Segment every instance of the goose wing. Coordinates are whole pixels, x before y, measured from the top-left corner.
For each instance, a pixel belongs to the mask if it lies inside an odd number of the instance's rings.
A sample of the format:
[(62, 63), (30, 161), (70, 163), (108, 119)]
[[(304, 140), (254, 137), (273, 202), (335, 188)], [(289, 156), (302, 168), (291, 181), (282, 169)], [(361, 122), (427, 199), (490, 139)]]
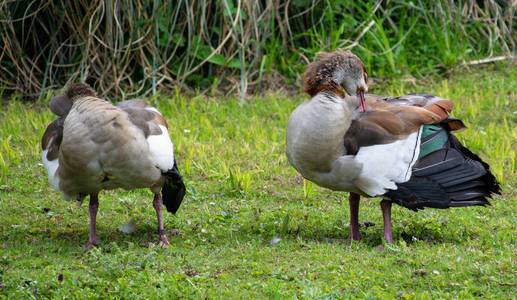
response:
[(458, 131), (466, 128), (465, 124), (460, 120), (450, 117), (449, 114), (453, 108), (453, 102), (428, 94), (409, 94), (404, 96), (393, 98), (384, 98), (372, 95), (366, 95), (366, 101), (368, 110), (360, 114), (353, 120), (349, 129), (346, 133), (344, 139), (345, 146), (348, 154), (356, 154), (360, 147), (364, 147), (391, 143), (404, 139), (409, 135), (419, 130), (421, 126), (427, 124), (442, 123), (447, 124), (452, 131)]
[(149, 105), (145, 101), (138, 99), (134, 99), (117, 103), (116, 106), (127, 113), (132, 124), (141, 130), (145, 137), (147, 142), (155, 164), (163, 173), (173, 168), (174, 164), (174, 156), (173, 145), (168, 134), (168, 126), (165, 119), (157, 109)]
[(142, 100), (137, 99), (117, 103), (116, 106), (127, 113), (131, 122), (142, 131), (146, 139), (155, 164), (161, 171), (165, 179), (164, 185), (162, 187), (162, 194), (163, 202), (169, 212), (175, 213), (180, 206), (186, 192), (186, 188), (184, 184), (176, 163), (173, 150), (173, 145), (168, 134), (168, 126), (165, 120), (159, 111)]

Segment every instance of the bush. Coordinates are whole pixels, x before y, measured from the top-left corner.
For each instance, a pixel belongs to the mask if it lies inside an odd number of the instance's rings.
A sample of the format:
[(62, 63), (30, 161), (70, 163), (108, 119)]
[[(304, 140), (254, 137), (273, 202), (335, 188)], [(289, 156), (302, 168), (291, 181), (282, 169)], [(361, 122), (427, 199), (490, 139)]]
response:
[(124, 0), (114, 1), (88, 0), (62, 1), (5, 1), (0, 8), (0, 37), (4, 46), (0, 55), (0, 86), (9, 92), (18, 92), (26, 97), (37, 98), (48, 89), (55, 89), (73, 81), (85, 81), (93, 85), (101, 95), (120, 98), (152, 94), (159, 90), (171, 90), (175, 87), (215, 91), (249, 93), (259, 88), (276, 88), (290, 86), (300, 77), (307, 63), (317, 51), (339, 48), (350, 49), (360, 56), (373, 76), (390, 76), (408, 72), (416, 76), (440, 73), (464, 60), (487, 56), (512, 53), (515, 47), (515, 7), (502, 0), (380, 1), (361, 4), (357, 1), (307, 0), (276, 1), (228, 0)]

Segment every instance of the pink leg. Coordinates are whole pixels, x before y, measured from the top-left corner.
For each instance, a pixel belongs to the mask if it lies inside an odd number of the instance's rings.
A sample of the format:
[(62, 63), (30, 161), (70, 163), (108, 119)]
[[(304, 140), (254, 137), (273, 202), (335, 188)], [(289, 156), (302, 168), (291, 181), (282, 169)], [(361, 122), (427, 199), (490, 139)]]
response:
[(358, 215), (359, 209), (360, 195), (355, 193), (350, 193), (349, 201), (350, 213), (350, 237), (354, 240), (361, 240), (362, 238), (361, 233), (360, 235), (359, 228)]
[(96, 217), (98, 209), (99, 204), (98, 201), (98, 193), (94, 194), (90, 194), (89, 208), (90, 218), (90, 226), (89, 241), (86, 246), (86, 248), (90, 248), (94, 245), (97, 245), (99, 240), (96, 233)]
[(155, 194), (153, 201), (153, 206), (156, 212), (158, 221), (158, 225), (159, 239), (157, 244), (162, 245), (165, 247), (170, 244), (165, 234), (165, 232), (162, 215), (162, 208), (163, 202), (162, 198), (160, 194)]
[(393, 242), (392, 234), (391, 221), (391, 208), (392, 202), (388, 200), (382, 200), (381, 203), (381, 208), (383, 216), (384, 230), (384, 237), (386, 241), (386, 243), (392, 244)]

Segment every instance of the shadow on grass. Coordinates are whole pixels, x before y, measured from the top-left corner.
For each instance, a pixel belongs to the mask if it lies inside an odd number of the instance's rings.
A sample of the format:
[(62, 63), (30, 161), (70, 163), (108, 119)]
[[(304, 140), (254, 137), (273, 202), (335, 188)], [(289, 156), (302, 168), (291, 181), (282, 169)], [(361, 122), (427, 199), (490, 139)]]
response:
[[(422, 241), (430, 245), (448, 243), (461, 244), (477, 236), (475, 230), (466, 229), (462, 231), (461, 236), (456, 235), (454, 230), (442, 229), (438, 226), (430, 228), (424, 223), (413, 223), (404, 229), (395, 226), (393, 229), (393, 238), (395, 243), (402, 241), (409, 245)], [(348, 239), (349, 236), (348, 227), (343, 227), (337, 230), (328, 226), (316, 227), (305, 224), (292, 225), (296, 229), (290, 229), (287, 233), (283, 235), (284, 239), (288, 238), (294, 240), (299, 239), (312, 242), (321, 243), (339, 243), (345, 245), (352, 243)], [(382, 225), (360, 226), (360, 231), (363, 239), (360, 241), (356, 241), (369, 247), (376, 247), (383, 242), (383, 229)], [(238, 231), (244, 236), (255, 235), (268, 242), (279, 234), (279, 230), (275, 231), (271, 230), (265, 233), (252, 227), (242, 228)], [(273, 224), (269, 227), (279, 227)]]
[[(207, 216), (201, 216), (201, 224), (194, 222), (188, 225), (177, 220), (170, 220), (166, 221), (167, 236), (171, 244), (180, 244), (184, 247), (194, 247), (205, 244), (224, 247), (236, 240), (242, 243), (249, 241), (262, 243), (267, 246), (274, 237), (280, 234), (281, 230), (280, 226), (271, 218), (259, 221), (250, 216), (240, 216), (238, 220), (227, 219), (211, 224), (206, 223)], [(21, 229), (11, 231), (0, 240), (1, 243), (16, 244), (23, 240), (28, 244), (57, 245), (71, 249), (84, 249), (89, 237), (89, 221), (85, 219), (81, 225), (75, 224), (68, 228), (54, 228), (45, 230)], [(430, 245), (445, 243), (462, 244), (475, 237), (477, 232), (473, 229), (466, 228), (459, 233), (451, 228), (444, 227), (442, 223), (432, 224), (424, 222), (410, 222), (400, 226), (394, 221), (393, 237), (396, 244), (402, 241), (409, 245), (422, 241)], [(310, 220), (296, 219), (296, 222), (291, 222), (287, 231), (282, 234), (282, 239), (294, 241), (301, 240), (305, 242), (320, 243), (337, 242), (347, 246), (350, 241), (345, 241), (349, 235), (347, 226), (332, 224), (341, 222), (331, 222), (327, 220)], [(158, 240), (158, 234), (155, 222), (143, 222), (144, 218), (137, 221), (135, 232), (128, 234), (121, 232), (115, 222), (108, 225), (100, 221), (96, 224), (100, 248), (113, 242), (121, 245), (128, 245), (133, 244), (142, 247), (147, 247)], [(382, 222), (374, 225), (361, 226), (360, 230), (363, 240), (359, 242), (368, 247), (374, 248), (382, 243), (383, 235)]]

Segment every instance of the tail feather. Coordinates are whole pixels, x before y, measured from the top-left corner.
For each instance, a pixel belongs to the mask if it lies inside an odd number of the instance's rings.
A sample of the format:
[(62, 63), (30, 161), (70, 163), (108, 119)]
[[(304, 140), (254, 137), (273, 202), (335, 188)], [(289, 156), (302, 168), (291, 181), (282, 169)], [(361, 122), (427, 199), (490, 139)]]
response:
[(174, 162), (173, 168), (162, 174), (165, 176), (165, 182), (162, 188), (162, 196), (163, 202), (168, 212), (175, 214), (179, 208), (181, 204), (186, 192), (186, 188), (183, 182), (182, 177), (177, 168), (176, 162)]
[(447, 188), (447, 192), (452, 193), (465, 190), (468, 189), (477, 187), (480, 188), (482, 187), (488, 190), (488, 188), (486, 188), (486, 184), (481, 180), (477, 179), (478, 180), (473, 180), (469, 182), (459, 185), (454, 186)]
[(485, 175), (479, 179), (486, 183), (491, 193), (500, 194), (501, 190), (500, 186), (495, 177), (490, 171), (490, 166), (485, 162), (476, 154), (472, 152), (467, 148), (463, 146), (455, 136), (451, 134), (450, 137), (450, 141), (453, 148), (457, 149), (467, 157), (471, 159), (480, 163), (486, 171), (487, 171)]
[(490, 205), (490, 203), (483, 197), (477, 197), (479, 198), (472, 199), (465, 201), (451, 201), (450, 203), (450, 207), (459, 207), (478, 206), (483, 206)]
[(442, 131), (448, 135), (447, 141), (436, 150), (420, 158), (414, 166), (411, 179), (407, 182), (398, 184), (398, 189), (389, 191), (385, 196), (400, 205), (415, 210), (427, 207), (438, 208), (461, 207), (477, 205), (489, 205), (487, 198), (500, 193), (500, 187), (497, 181), (490, 171), (489, 165), (483, 161), (475, 154), (466, 148), (452, 135), (448, 132), (448, 128), (442, 124), (435, 124), (431, 126), (440, 126)]
[(483, 197), (489, 192), (485, 189), (479, 188), (475, 188), (467, 189), (459, 191), (452, 193), (448, 193), (449, 197), (452, 201), (465, 201), (476, 198)]
[(477, 162), (474, 162), (470, 160), (464, 160), (460, 166), (429, 176), (434, 180), (442, 184), (444, 188), (452, 187), (463, 184), (476, 179), (486, 174), (486, 170)]

